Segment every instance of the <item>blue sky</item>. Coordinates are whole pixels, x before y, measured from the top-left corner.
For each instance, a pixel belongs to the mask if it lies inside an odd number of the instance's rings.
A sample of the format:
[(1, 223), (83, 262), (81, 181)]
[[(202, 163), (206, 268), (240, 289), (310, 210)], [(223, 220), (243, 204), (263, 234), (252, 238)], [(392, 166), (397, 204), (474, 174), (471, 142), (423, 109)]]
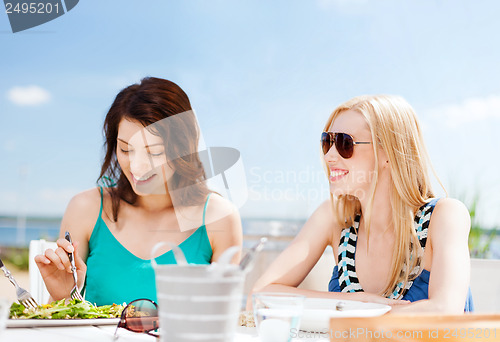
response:
[(383, 93), (402, 95), (413, 105), (423, 125), (428, 149), (438, 175), (451, 193), (462, 192), (472, 196), (476, 190), (481, 194), (480, 215), (485, 225), (500, 225), (500, 162), (498, 133), (500, 129), (500, 41), (499, 3), (495, 1), (370, 1), (366, 0), (256, 1), (217, 1), (197, 0), (157, 1), (122, 0), (118, 1), (81, 1), (72, 11), (44, 25), (16, 34), (11, 33), (7, 15), (0, 12), (0, 157), (2, 173), (0, 180), (0, 214), (61, 215), (72, 195), (95, 186), (102, 156), (102, 121), (118, 90), (149, 75), (166, 78), (178, 83), (189, 95), (208, 146), (230, 146), (240, 150), (246, 173), (249, 199), (241, 209), (242, 216), (304, 218), (328, 195), (327, 180), (322, 174), (318, 144), (319, 134), (330, 112), (340, 103), (356, 95)]

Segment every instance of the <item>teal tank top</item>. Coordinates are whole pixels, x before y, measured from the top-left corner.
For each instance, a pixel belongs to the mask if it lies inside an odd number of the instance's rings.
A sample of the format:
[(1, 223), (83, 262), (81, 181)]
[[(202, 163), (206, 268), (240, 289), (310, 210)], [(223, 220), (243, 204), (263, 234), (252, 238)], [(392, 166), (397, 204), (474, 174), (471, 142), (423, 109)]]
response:
[[(100, 212), (89, 241), (89, 251), (87, 261), (87, 270), (85, 284), (85, 299), (99, 306), (103, 305), (128, 303), (136, 299), (147, 298), (157, 302), (155, 276), (151, 261), (139, 258), (126, 249), (113, 235), (102, 218), (103, 196), (101, 187), (101, 205)], [(213, 252), (208, 237), (205, 224), (205, 215), (209, 197), (208, 195), (204, 208), (202, 225), (179, 245), (185, 255), (188, 262), (194, 264), (210, 264)], [(175, 264), (176, 262), (171, 250), (155, 259), (158, 264)]]

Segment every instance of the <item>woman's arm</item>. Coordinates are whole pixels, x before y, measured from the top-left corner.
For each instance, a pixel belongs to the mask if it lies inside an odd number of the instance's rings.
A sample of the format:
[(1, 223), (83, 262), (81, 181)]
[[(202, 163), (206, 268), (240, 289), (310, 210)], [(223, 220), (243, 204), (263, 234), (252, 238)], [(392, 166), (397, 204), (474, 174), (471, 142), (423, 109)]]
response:
[(333, 215), (330, 201), (325, 201), (316, 210), (308, 220), (295, 238), (291, 243), (277, 258), (257, 281), (253, 287), (253, 291), (274, 291), (299, 292), (305, 293), (309, 291), (296, 289), (312, 269), (323, 253), (326, 247), (332, 243), (332, 233), (334, 225)]
[[(375, 302), (392, 305), (407, 303), (404, 301), (397, 301), (389, 299), (376, 295), (363, 292), (349, 293), (338, 293), (318, 291), (297, 288), (315, 265), (323, 253), (326, 247), (332, 243), (336, 221), (333, 214), (330, 201), (329, 200), (322, 203), (305, 224), (297, 236), (292, 242), (278, 257), (258, 280), (254, 286), (252, 292), (260, 292), (264, 291), (273, 292), (287, 292), (305, 295), (306, 297), (329, 298)], [(247, 301), (247, 309), (250, 310), (251, 306), (251, 292)]]
[(438, 201), (432, 215), (429, 227), (428, 243), (432, 249), (432, 257), (431, 274), (429, 282), (429, 299), (418, 301), (403, 307), (398, 307), (395, 311), (428, 311), (448, 313), (463, 313), (470, 280), (470, 260), (468, 246), (468, 237), (470, 229), (470, 217), (467, 209), (464, 204), (457, 200), (446, 198)]
[[(88, 241), (99, 212), (100, 200), (100, 194), (96, 192), (96, 188), (81, 193), (73, 197), (66, 210), (61, 223), (60, 237), (57, 241), (58, 248), (54, 250), (50, 249), (46, 250), (44, 254), (36, 255), (35, 260), (52, 299), (57, 300), (69, 297), (69, 294), (74, 285), (74, 281), (72, 276), (71, 267), (67, 253), (75, 251), (75, 265), (77, 269), (78, 281), (79, 288), (82, 288), (85, 279), (86, 271), (85, 261), (88, 253)], [(69, 231), (73, 241), (73, 247), (64, 237), (65, 231)]]

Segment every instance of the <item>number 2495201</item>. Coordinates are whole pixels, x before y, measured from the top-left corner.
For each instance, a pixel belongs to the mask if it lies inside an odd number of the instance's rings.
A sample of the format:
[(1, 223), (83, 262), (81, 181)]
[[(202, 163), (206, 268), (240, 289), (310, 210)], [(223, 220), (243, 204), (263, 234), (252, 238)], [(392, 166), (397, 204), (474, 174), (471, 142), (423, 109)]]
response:
[(487, 328), (462, 328), (460, 329), (444, 329), (443, 334), (443, 339), (450, 338), (465, 338), (482, 339), (497, 338), (497, 332), (496, 328), (491, 329)]
[(28, 14), (26, 13), (35, 14), (44, 14), (59, 13), (60, 9), (59, 3), (57, 1), (53, 4), (49, 2), (45, 3), (31, 2), (27, 2), (14, 4), (10, 3), (5, 3), (6, 9), (6, 13), (9, 14), (16, 13), (21, 14)]

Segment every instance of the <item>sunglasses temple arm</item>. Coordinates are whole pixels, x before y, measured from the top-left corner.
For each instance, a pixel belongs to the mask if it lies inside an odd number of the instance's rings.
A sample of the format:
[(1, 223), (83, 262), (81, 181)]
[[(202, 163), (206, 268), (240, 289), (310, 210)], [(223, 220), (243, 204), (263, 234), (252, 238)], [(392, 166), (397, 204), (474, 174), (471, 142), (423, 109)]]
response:
[(119, 339), (118, 338), (117, 334), (119, 326), (120, 325), (117, 325), (113, 336), (113, 340)]
[(159, 338), (159, 334), (155, 333), (154, 333), (151, 331), (147, 331), (146, 334), (154, 337)]
[(159, 333), (153, 333), (153, 331), (157, 331), (159, 328), (159, 323), (158, 318), (157, 316), (155, 320), (153, 320), (153, 329), (147, 330), (146, 333), (147, 334), (151, 336), (153, 336), (159, 338)]
[(116, 327), (115, 332), (113, 336), (114, 341), (115, 340), (119, 338), (118, 337), (117, 333), (119, 328), (123, 328), (125, 325), (124, 323), (123, 325), (123, 320), (121, 317), (120, 320)]

